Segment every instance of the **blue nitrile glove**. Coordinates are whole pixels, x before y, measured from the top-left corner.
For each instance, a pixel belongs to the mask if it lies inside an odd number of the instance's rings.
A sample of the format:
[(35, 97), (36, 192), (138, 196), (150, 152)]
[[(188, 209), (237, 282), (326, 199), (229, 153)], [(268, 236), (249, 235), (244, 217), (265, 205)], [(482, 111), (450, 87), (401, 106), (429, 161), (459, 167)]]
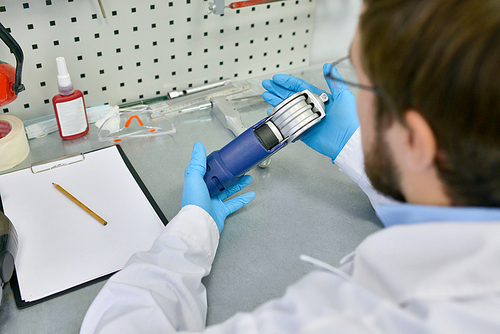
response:
[(193, 149), (190, 163), (185, 170), (185, 179), (183, 189), (182, 202), (181, 206), (192, 205), (198, 206), (207, 211), (214, 220), (218, 228), (220, 233), (224, 226), (224, 221), (227, 216), (251, 202), (255, 197), (255, 192), (249, 192), (224, 202), (223, 201), (237, 192), (241, 190), (251, 183), (252, 177), (248, 175), (243, 177), (237, 184), (221, 192), (216, 196), (210, 198), (208, 189), (204, 180), (204, 176), (206, 171), (206, 151), (204, 145), (200, 143), (195, 143)]
[[(318, 152), (329, 157), (334, 161), (344, 146), (359, 126), (356, 110), (356, 100), (346, 84), (335, 81), (325, 78), (331, 91), (328, 95), (329, 101), (325, 104), (326, 115), (323, 120), (305, 133), (301, 140), (309, 146)], [(324, 92), (324, 91), (301, 79), (292, 76), (281, 74), (273, 75), (273, 80), (266, 79), (261, 84), (267, 91), (262, 94), (263, 99), (274, 107), (290, 96), (306, 89), (318, 95)], [(323, 65), (323, 70), (325, 77), (331, 70), (335, 77), (340, 76), (336, 68), (329, 63)]]

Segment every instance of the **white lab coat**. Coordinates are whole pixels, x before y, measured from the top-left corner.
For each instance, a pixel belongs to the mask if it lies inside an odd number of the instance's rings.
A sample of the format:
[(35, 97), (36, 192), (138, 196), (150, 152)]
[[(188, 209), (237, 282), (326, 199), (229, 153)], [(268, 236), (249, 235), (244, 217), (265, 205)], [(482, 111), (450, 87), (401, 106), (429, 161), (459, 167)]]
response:
[[(250, 313), (239, 313), (221, 324), (205, 328), (207, 306), (206, 291), (200, 280), (209, 273), (217, 249), (219, 234), (214, 221), (204, 210), (195, 206), (187, 206), (170, 222), (149, 251), (136, 254), (129, 260), (124, 269), (110, 278), (89, 309), (81, 329), (81, 333), (158, 333), (185, 332), (230, 333), (481, 333), (500, 333), (500, 224), (480, 222), (468, 223), (431, 223), (393, 226), (374, 233), (361, 243), (353, 253), (345, 257), (340, 270), (308, 257), (303, 258), (317, 264), (318, 268), (290, 287), (282, 298), (268, 302)], [(336, 163), (368, 193), (376, 207), (380, 199), (370, 186), (363, 172), (363, 162), (358, 131), (337, 158)]]

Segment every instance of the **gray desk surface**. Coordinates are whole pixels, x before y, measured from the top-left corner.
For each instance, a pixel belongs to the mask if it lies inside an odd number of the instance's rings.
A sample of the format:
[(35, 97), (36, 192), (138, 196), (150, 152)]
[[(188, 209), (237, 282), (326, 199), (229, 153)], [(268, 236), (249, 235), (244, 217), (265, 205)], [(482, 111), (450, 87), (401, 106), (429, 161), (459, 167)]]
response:
[[(290, 145), (273, 156), (271, 165), (266, 169), (255, 169), (250, 172), (254, 180), (247, 190), (253, 190), (258, 194), (253, 202), (227, 219), (211, 274), (204, 279), (208, 292), (208, 324), (218, 323), (241, 311), (250, 311), (264, 302), (282, 296), (287, 286), (299, 279), (312, 269), (312, 265), (299, 261), (300, 254), (306, 254), (337, 266), (341, 258), (355, 248), (365, 237), (381, 228), (365, 194), (327, 158), (316, 153), (300, 142)], [(209, 110), (171, 117), (179, 131), (172, 137), (126, 142), (121, 145), (169, 221), (180, 209), (184, 167), (189, 163), (192, 145), (198, 141), (204, 143), (208, 152), (221, 148), (235, 137), (222, 126)], [(10, 285), (5, 288), (3, 305), (0, 311), (0, 333), (77, 333), (86, 311), (105, 282), (100, 282), (22, 310), (16, 308)], [(92, 125), (88, 136), (72, 141), (62, 141), (57, 132), (40, 139), (30, 140), (31, 152), (27, 159), (15, 169), (28, 167), (31, 163), (75, 152), (86, 152), (105, 145), (99, 144), (96, 139), (97, 129)], [(269, 106), (264, 101), (248, 106), (235, 104), (242, 117), (245, 126), (250, 126), (264, 117)], [(319, 66), (312, 66), (290, 73), (304, 78), (321, 88), (326, 88)], [(261, 94), (261, 78), (251, 81), (253, 88), (242, 95)]]

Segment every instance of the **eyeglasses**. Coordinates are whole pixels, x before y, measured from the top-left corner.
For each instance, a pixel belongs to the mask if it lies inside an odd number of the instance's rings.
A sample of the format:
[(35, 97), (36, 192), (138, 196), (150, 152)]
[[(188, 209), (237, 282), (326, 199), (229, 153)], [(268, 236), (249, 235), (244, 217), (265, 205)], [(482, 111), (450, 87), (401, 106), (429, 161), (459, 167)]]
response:
[(340, 74), (338, 70), (339, 69), (347, 73), (346, 77), (356, 77), (349, 55), (331, 63), (333, 67), (330, 72), (325, 77), (339, 84), (348, 86), (351, 91), (354, 90), (354, 92), (360, 89), (368, 90), (377, 94), (380, 95), (382, 92), (378, 89), (374, 87), (365, 85), (352, 81), (344, 80)]

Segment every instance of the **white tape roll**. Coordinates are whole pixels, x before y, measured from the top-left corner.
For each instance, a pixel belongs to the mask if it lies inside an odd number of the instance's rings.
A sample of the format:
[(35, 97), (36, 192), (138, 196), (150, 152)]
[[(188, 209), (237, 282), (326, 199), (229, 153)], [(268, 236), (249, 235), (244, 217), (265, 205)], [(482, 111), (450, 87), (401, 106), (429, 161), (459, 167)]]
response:
[(29, 153), (30, 149), (24, 129), (23, 123), (19, 118), (8, 115), (0, 115), (0, 171), (12, 168), (22, 162), (26, 158)]

